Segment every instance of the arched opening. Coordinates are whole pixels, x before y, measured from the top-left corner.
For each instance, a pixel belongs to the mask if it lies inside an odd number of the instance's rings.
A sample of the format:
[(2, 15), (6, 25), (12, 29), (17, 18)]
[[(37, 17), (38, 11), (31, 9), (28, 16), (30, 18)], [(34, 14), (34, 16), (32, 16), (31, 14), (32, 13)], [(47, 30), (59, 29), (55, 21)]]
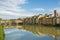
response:
[(19, 22), (18, 25), (22, 25), (24, 23)]
[(9, 26), (9, 22), (8, 23), (7, 21), (6, 26)]
[(11, 22), (11, 26), (16, 26), (16, 22)]

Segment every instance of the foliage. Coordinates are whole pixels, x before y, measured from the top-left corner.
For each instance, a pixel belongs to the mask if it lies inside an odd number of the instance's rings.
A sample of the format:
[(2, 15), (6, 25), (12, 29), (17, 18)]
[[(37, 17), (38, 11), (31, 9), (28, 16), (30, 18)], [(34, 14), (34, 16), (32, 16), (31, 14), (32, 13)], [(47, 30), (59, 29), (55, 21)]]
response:
[(5, 36), (4, 31), (4, 26), (2, 25), (0, 25), (0, 40), (4, 40)]

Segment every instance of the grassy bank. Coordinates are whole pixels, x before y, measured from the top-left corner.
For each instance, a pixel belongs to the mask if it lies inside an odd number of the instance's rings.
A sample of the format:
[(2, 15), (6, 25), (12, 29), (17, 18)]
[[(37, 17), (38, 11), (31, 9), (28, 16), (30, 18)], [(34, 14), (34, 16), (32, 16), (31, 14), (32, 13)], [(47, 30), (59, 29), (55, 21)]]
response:
[(0, 40), (4, 40), (5, 36), (4, 35), (4, 29), (3, 25), (0, 25)]

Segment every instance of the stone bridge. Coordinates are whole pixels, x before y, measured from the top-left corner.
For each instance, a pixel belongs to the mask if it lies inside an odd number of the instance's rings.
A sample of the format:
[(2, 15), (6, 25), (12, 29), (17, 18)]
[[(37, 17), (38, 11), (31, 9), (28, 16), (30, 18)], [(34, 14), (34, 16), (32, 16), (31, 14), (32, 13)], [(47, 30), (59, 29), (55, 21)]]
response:
[(2, 24), (6, 27), (4, 28), (19, 28), (20, 26), (19, 25), (23, 24), (23, 20), (2, 20), (1, 19), (0, 24)]

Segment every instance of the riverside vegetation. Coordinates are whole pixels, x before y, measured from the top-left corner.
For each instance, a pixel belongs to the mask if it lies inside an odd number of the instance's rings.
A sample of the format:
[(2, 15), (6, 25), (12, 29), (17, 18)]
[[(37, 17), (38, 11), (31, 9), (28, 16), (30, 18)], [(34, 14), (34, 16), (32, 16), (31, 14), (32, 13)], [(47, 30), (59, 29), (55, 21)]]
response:
[(4, 31), (4, 26), (2, 25), (0, 25), (0, 40), (4, 40), (5, 36)]

